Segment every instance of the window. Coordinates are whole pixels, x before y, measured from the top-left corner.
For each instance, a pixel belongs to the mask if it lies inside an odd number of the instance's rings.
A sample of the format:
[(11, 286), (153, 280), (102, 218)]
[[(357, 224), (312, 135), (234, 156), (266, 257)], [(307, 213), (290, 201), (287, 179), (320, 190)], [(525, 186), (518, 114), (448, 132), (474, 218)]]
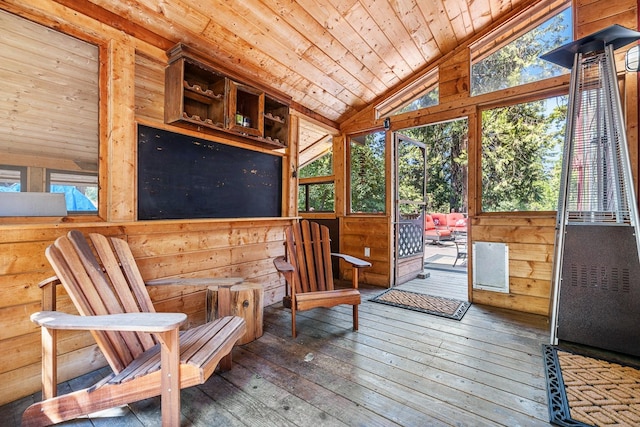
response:
[(386, 146), (385, 132), (379, 131), (351, 138), (349, 147), (350, 195), (350, 213), (385, 213), (386, 201), (386, 176), (385, 172), (386, 164), (385, 160)]
[(557, 209), (566, 113), (568, 100), (567, 95), (485, 110), (482, 113), (482, 158), (482, 211), (487, 212), (526, 211), (551, 211)]
[(408, 85), (392, 96), (376, 106), (376, 114), (377, 118), (399, 114), (414, 111), (439, 104), (439, 88), (438, 84), (439, 74), (437, 68), (430, 71)]
[(414, 111), (432, 106), (438, 105), (439, 101), (439, 86), (429, 87), (424, 94), (406, 104), (397, 110), (392, 112), (391, 115), (396, 115), (408, 112)]
[(19, 192), (23, 189), (25, 189), (27, 184), (26, 177), (26, 168), (20, 167), (15, 167), (3, 165), (0, 165), (0, 192)]
[(70, 212), (97, 213), (98, 179), (99, 117), (99, 47), (1, 10), (0, 11), (0, 38), (2, 42), (0, 57), (2, 64), (2, 84), (0, 88), (0, 121), (12, 125), (0, 127), (0, 158), (3, 164), (0, 168), (0, 187), (25, 192), (47, 192), (61, 190), (58, 185), (74, 188), (92, 200), (92, 207), (78, 208), (79, 204), (67, 207)]
[(335, 195), (332, 158), (332, 154), (328, 153), (303, 167), (299, 171), (298, 208), (299, 212), (334, 212)]
[(61, 171), (48, 171), (48, 188), (51, 193), (64, 193), (66, 202), (67, 211), (71, 213), (84, 213), (97, 212), (98, 186), (96, 174), (90, 174), (72, 173)]
[[(542, 1), (521, 19), (493, 32), (471, 46), (472, 65), (471, 70), (471, 92), (472, 96), (491, 92), (568, 73), (569, 70), (538, 58), (543, 54), (571, 41), (572, 37), (572, 25), (571, 8), (567, 8), (568, 2), (560, 5), (554, 16), (543, 22), (538, 22), (550, 15), (543, 10), (549, 7), (549, 2)], [(537, 20), (528, 21), (524, 18), (538, 16)]]

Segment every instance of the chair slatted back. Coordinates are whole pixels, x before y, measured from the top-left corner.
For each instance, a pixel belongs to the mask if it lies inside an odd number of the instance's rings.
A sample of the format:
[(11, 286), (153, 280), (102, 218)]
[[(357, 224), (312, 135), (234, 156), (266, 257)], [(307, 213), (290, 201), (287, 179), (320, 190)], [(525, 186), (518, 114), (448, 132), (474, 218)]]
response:
[[(68, 234), (57, 239), (46, 251), (46, 256), (80, 314), (85, 316), (137, 312), (155, 312), (153, 306), (130, 249), (125, 241), (96, 234), (90, 234), (91, 246), (80, 231), (72, 230)], [(92, 331), (94, 337), (114, 372), (119, 373), (134, 359), (147, 349), (155, 345), (155, 340), (151, 334), (134, 332)]]
[(295, 283), (295, 293), (301, 293), (330, 290), (334, 290), (331, 256), (330, 240), (328, 227), (304, 220), (289, 227), (285, 232), (287, 251), (287, 259), (293, 266), (296, 272)]

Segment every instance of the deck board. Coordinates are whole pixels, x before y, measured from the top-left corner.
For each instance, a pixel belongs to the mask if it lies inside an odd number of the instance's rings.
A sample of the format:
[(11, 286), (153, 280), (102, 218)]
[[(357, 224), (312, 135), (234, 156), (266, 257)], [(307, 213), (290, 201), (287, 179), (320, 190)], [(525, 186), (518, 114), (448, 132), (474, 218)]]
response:
[[(360, 308), (360, 331), (351, 332), (351, 309), (347, 306), (298, 312), (298, 339), (290, 338), (290, 312), (279, 304), (267, 307), (264, 314), (264, 334), (260, 339), (234, 349), (234, 367), (231, 371), (214, 375), (203, 385), (182, 391), (182, 425), (199, 426), (417, 426), (549, 426), (541, 344), (548, 342), (548, 323), (544, 317), (473, 304), (462, 319), (457, 321), (368, 301), (385, 289), (364, 286), (361, 290), (364, 298)], [(154, 426), (160, 422), (159, 397), (132, 404), (115, 412), (115, 418), (93, 417), (81, 421), (80, 425)], [(466, 274), (431, 270), (429, 279), (411, 281), (400, 288), (434, 294), (434, 285), (450, 298), (466, 286)], [(18, 423), (21, 413), (30, 401), (40, 398), (37, 394), (0, 407), (0, 418)], [(103, 370), (65, 383), (65, 387), (78, 388), (86, 380), (103, 374)]]

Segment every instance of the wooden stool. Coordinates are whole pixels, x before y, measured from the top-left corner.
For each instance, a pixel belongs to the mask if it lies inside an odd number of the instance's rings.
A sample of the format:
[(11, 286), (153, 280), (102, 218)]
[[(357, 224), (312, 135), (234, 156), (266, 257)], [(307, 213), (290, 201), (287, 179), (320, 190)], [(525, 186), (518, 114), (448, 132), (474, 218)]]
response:
[[(237, 344), (242, 345), (253, 341), (263, 335), (263, 296), (264, 292), (261, 283), (244, 282), (240, 284), (226, 284), (209, 286), (207, 292), (207, 321), (219, 318), (228, 315), (240, 316), (245, 319), (246, 325), (246, 332), (244, 336), (238, 340)], [(228, 288), (229, 293), (223, 292), (219, 292), (219, 288)]]

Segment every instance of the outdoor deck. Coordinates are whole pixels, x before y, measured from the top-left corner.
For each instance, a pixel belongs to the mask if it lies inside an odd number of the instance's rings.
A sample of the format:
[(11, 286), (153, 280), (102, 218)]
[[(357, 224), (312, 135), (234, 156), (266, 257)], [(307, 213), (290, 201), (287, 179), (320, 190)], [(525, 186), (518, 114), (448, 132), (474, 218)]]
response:
[[(262, 338), (234, 350), (234, 365), (231, 371), (213, 376), (204, 385), (182, 390), (183, 425), (206, 426), (438, 426), (526, 426), (549, 425), (541, 345), (548, 340), (547, 321), (543, 317), (472, 305), (462, 320), (458, 321), (370, 302), (383, 289), (366, 287), (362, 289), (363, 301), (360, 310), (360, 332), (351, 332), (351, 310), (348, 306), (302, 312), (298, 316), (298, 339), (290, 339), (290, 313), (278, 303), (265, 309), (265, 332)], [(159, 399), (151, 399), (87, 420), (76, 421), (67, 425), (99, 425), (154, 426), (160, 423)], [(412, 281), (402, 286), (414, 291), (428, 288), (430, 283), (439, 285), (467, 275), (432, 269), (429, 279)], [(38, 395), (0, 407), (0, 417), (6, 425), (19, 425), (22, 412)], [(79, 388), (93, 382), (103, 372), (96, 372), (66, 383), (61, 387)]]

